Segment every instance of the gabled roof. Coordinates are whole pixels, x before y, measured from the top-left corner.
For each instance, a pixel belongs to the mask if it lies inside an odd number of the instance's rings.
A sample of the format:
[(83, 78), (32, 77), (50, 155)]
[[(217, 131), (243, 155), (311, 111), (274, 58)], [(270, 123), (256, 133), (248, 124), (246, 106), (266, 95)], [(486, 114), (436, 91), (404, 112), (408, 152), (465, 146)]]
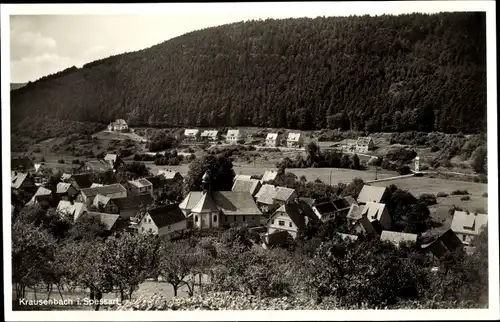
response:
[(290, 200), (292, 196), (295, 192), (295, 190), (290, 188), (278, 186), (276, 187), (275, 188), (275, 194), (274, 199), (280, 201), (290, 201)]
[(74, 174), (71, 176), (71, 180), (77, 185), (79, 189), (89, 188), (93, 184), (92, 181), (92, 174), (90, 173), (82, 173), (80, 174)]
[(44, 187), (39, 187), (35, 194), (34, 195), (27, 204), (28, 205), (32, 205), (36, 202), (34, 201), (37, 200), (39, 201), (43, 199), (44, 200), (50, 200), (46, 198), (49, 197), (51, 197), (52, 193), (52, 191), (51, 190)]
[(200, 191), (192, 191), (188, 193), (188, 194), (180, 204), (179, 203), (179, 208), (183, 210), (190, 210), (195, 207), (201, 198), (204, 192)]
[(143, 206), (150, 205), (154, 203), (154, 201), (153, 197), (149, 194), (145, 194), (141, 195), (133, 195), (122, 198), (117, 198), (112, 201), (117, 205), (121, 212), (123, 210), (137, 209), (141, 208)]
[(85, 216), (94, 217), (100, 220), (101, 223), (103, 223), (108, 231), (112, 229), (116, 224), (120, 216), (115, 214), (111, 214), (98, 212), (86, 212)]
[(269, 170), (265, 171), (262, 177), (261, 181), (263, 182), (272, 181), (276, 179), (278, 174), (278, 172), (273, 170)]
[(24, 173), (13, 171), (11, 173), (11, 187), (16, 189), (20, 188), (26, 179), (28, 175), (27, 173)]
[(255, 195), (257, 202), (270, 205), (274, 203), (274, 198), (276, 195), (276, 191), (274, 185), (264, 184), (259, 190), (257, 194)]
[(337, 235), (338, 235), (345, 241), (347, 240), (352, 241), (356, 241), (358, 238), (358, 236), (350, 234), (341, 233), (337, 233)]
[(81, 189), (81, 192), (86, 195), (84, 196), (91, 197), (95, 196), (99, 194), (104, 195), (108, 195), (112, 194), (125, 192), (127, 191), (121, 184), (117, 183), (116, 184), (106, 185), (99, 187)]
[(387, 187), (380, 187), (367, 185), (365, 184), (362, 189), (358, 197), (357, 201), (360, 203), (372, 202), (376, 202), (378, 203), (382, 202), (387, 189), (385, 188)]
[(205, 130), (201, 133), (201, 137), (217, 137), (218, 133), (218, 131), (216, 130)]
[(151, 209), (147, 212), (157, 227), (160, 228), (180, 222), (187, 219), (186, 218), (177, 204), (171, 204), (159, 207)]
[(123, 119), (118, 119), (113, 123), (116, 125), (127, 125), (126, 121)]
[(106, 156), (104, 158), (105, 161), (111, 161), (116, 162), (118, 158), (117, 154), (106, 154)]
[(92, 188), (105, 186), (103, 184), (95, 183), (91, 183), (93, 184), (89, 187)]
[(235, 215), (243, 215), (258, 216), (262, 215), (261, 211), (258, 208), (252, 196), (249, 192), (221, 191), (212, 192), (212, 198), (215, 202), (217, 206), (226, 216)]
[(129, 184), (134, 185), (136, 187), (140, 188), (145, 187), (152, 186), (152, 183), (146, 179), (142, 178), (137, 180), (129, 181)]
[(261, 186), (261, 184), (259, 180), (255, 179), (246, 179), (248, 180), (242, 179), (237, 179), (234, 183), (231, 190), (233, 191), (248, 192), (253, 196), (255, 196)]
[(67, 173), (63, 173), (61, 177), (62, 182), (63, 181), (66, 181), (70, 179), (72, 176), (72, 175)]
[(305, 229), (306, 227), (306, 217), (303, 213), (299, 205), (298, 205), (294, 203), (289, 203), (291, 204), (285, 204), (279, 207), (269, 219), (271, 221), (273, 217), (278, 214), (283, 213), (287, 214), (288, 216), (297, 227), (299, 229)]
[(398, 232), (383, 230), (380, 237), (381, 241), (389, 241), (398, 246), (400, 242), (411, 242), (416, 243), (417, 241), (418, 236), (417, 234), (413, 234)]
[(57, 212), (60, 213), (69, 215), (74, 216), (75, 214), (79, 214), (87, 210), (84, 204), (79, 202), (73, 202), (62, 200), (61, 200), (58, 205), (56, 209)]
[(351, 196), (346, 196), (342, 198), (349, 204), (349, 206), (353, 204), (357, 204), (357, 201)]
[(488, 219), (487, 214), (473, 213), (469, 213), (462, 211), (455, 211), (453, 217), (451, 225), (451, 229), (456, 233), (466, 234), (471, 235), (475, 235), (475, 236), (479, 235), (480, 231), (483, 226), (487, 225)]
[(197, 129), (185, 129), (184, 134), (186, 136), (196, 136), (199, 132), (199, 130)]
[(85, 166), (90, 170), (95, 171), (107, 171), (111, 169), (111, 168), (110, 164), (103, 160), (91, 160), (93, 161), (89, 161), (85, 162)]
[(314, 208), (322, 215), (323, 215), (336, 212), (337, 210), (337, 209), (331, 201), (325, 201), (317, 203), (314, 204)]
[(266, 137), (266, 140), (277, 140), (278, 138), (278, 133), (268, 133)]
[(356, 142), (357, 145), (361, 145), (362, 146), (367, 145), (371, 142), (373, 142), (373, 139), (370, 137), (358, 137), (357, 141)]
[(301, 133), (288, 133), (288, 136), (287, 141), (293, 142), (297, 142), (299, 141), (301, 137)]
[(57, 185), (56, 192), (57, 194), (66, 193), (67, 193), (69, 189), (72, 185), (69, 183), (59, 182)]
[(237, 176), (236, 174), (233, 180), (233, 182), (234, 182), (239, 179), (246, 180), (251, 180), (251, 178), (252, 180), (251, 175), (246, 175), (238, 174)]
[(432, 241), (421, 245), (422, 249), (429, 250), (437, 257), (441, 257), (448, 252), (452, 252), (459, 248), (463, 248), (463, 244), (461, 241), (451, 229), (448, 230), (436, 238)]
[(380, 221), (380, 220), (385, 208), (385, 204), (380, 203), (368, 202), (363, 206), (363, 208), (362, 215), (366, 215), (367, 218), (371, 221), (377, 220)]
[(162, 175), (168, 180), (174, 179), (176, 175), (182, 177), (182, 176), (179, 172), (167, 169), (168, 170), (159, 170), (157, 174), (158, 175)]
[(108, 197), (103, 195), (97, 194), (99, 195), (96, 195), (93, 201), (93, 205), (98, 208), (100, 206), (106, 206), (111, 199), (111, 198)]
[(312, 198), (300, 197), (299, 196), (298, 200), (305, 203), (309, 206), (311, 207), (315, 205), (316, 200)]
[(240, 130), (234, 129), (232, 130), (228, 130), (226, 137), (237, 137), (243, 134), (242, 133)]
[(358, 220), (362, 218), (363, 217), (363, 213), (364, 207), (363, 205), (352, 204), (348, 213), (346, 217), (351, 220)]
[(203, 194), (197, 203), (191, 210), (191, 212), (198, 213), (210, 212), (217, 211), (219, 210), (216, 204), (212, 199), (208, 193), (203, 193)]
[(344, 198), (335, 198), (337, 199), (333, 199), (332, 202), (336, 209), (337, 210), (339, 211), (342, 210), (349, 208), (350, 208), (351, 204), (351, 203)]

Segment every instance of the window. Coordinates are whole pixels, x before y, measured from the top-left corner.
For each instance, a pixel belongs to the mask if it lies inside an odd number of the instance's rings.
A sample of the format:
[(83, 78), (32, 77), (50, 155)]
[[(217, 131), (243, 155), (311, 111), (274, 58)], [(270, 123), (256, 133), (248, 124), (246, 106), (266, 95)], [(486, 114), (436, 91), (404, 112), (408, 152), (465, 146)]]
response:
[(279, 221), (279, 225), (281, 226), (285, 226), (285, 222), (283, 221)]
[(289, 227), (292, 227), (292, 222), (289, 222)]
[(167, 225), (167, 229), (170, 230), (171, 228), (170, 224), (168, 227)]
[(197, 221), (198, 223), (198, 216), (196, 216), (194, 218), (196, 223)]
[(150, 229), (149, 227), (148, 232), (151, 233), (152, 231), (151, 227)]
[(244, 216), (242, 216), (242, 220), (245, 221), (246, 221), (246, 217)]
[(141, 231), (144, 232), (145, 230), (144, 226), (143, 228), (142, 226)]
[(466, 241), (466, 235), (464, 235), (466, 234), (462, 235), (462, 240), (465, 241)]
[(217, 215), (214, 215), (213, 217), (213, 221), (214, 223), (217, 222)]
[(272, 224), (274, 225), (275, 224), (275, 220), (272, 220)]

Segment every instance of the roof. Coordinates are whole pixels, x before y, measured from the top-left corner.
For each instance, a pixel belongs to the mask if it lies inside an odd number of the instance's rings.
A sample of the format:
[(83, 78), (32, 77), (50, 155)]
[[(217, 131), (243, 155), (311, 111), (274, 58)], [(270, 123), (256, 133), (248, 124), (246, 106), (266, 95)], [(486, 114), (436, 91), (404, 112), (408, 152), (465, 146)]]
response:
[(95, 183), (91, 183), (93, 184), (89, 187), (92, 188), (105, 186), (103, 184)]
[(237, 179), (234, 183), (231, 190), (233, 191), (248, 192), (253, 196), (255, 196), (259, 189), (261, 185), (260, 181), (256, 179)]
[(474, 213), (469, 213), (462, 211), (455, 211), (453, 217), (451, 225), (451, 229), (456, 233), (466, 234), (471, 235), (479, 235), (482, 226), (486, 226), (488, 219), (486, 214)]
[(23, 183), (27, 177), (28, 175), (27, 173), (23, 173), (14, 171), (12, 172), (11, 173), (11, 187), (16, 189), (20, 188)]
[(336, 210), (343, 210), (351, 207), (351, 203), (344, 198), (335, 198), (337, 199), (332, 200), (332, 204), (335, 206)]
[(255, 202), (252, 196), (249, 192), (225, 191), (218, 191), (216, 192), (212, 192), (212, 198), (215, 202), (219, 209), (223, 211), (226, 216), (237, 215), (244, 215), (259, 216), (262, 214)]
[(191, 210), (193, 212), (198, 213), (209, 212), (218, 211), (219, 209), (216, 204), (209, 195), (208, 193), (203, 193), (203, 194), (199, 200), (196, 204)]
[(266, 171), (265, 171), (262, 177), (261, 181), (264, 182), (275, 180), (277, 178), (278, 172), (273, 170), (268, 170)]
[(269, 220), (279, 213), (285, 213), (299, 229), (305, 229), (306, 227), (306, 217), (303, 213), (299, 205), (298, 205), (294, 203), (289, 203), (291, 204), (285, 204), (279, 207), (270, 218)]
[(295, 189), (293, 189), (285, 187), (278, 186), (276, 187), (275, 188), (276, 194), (274, 197), (275, 200), (282, 201), (289, 201), (295, 192)]
[(218, 131), (216, 130), (205, 130), (201, 133), (201, 137), (216, 137), (218, 135)]
[(239, 130), (228, 130), (226, 137), (236, 137), (242, 135), (242, 132)]
[(116, 125), (127, 125), (127, 124), (124, 119), (118, 119), (114, 122), (112, 122)]
[(358, 137), (357, 141), (356, 142), (357, 145), (367, 145), (371, 142), (373, 142), (373, 139), (370, 137)]
[(449, 251), (453, 251), (464, 246), (461, 241), (451, 229), (448, 230), (436, 238), (431, 242), (420, 246), (424, 249), (429, 249), (435, 256), (440, 257), (445, 254)]
[(297, 142), (299, 141), (301, 137), (301, 133), (288, 133), (288, 136), (287, 141)]
[(417, 241), (418, 235), (414, 234), (398, 232), (384, 230), (381, 234), (380, 239), (382, 241), (389, 241), (397, 245), (402, 242), (412, 242), (416, 243)]
[(346, 145), (356, 145), (357, 141), (358, 140), (350, 139), (346, 139), (342, 142)]
[(44, 197), (51, 197), (52, 193), (52, 191), (48, 189), (43, 187), (39, 187), (35, 194), (33, 196), (27, 204), (28, 205), (33, 205), (35, 201), (36, 200), (41, 201), (42, 199), (42, 198), (39, 197), (43, 197), (43, 199), (44, 200), (51, 200)]
[(69, 189), (72, 185), (69, 183), (60, 182), (57, 184), (56, 193), (58, 194), (63, 193), (67, 193)]
[(237, 176), (236, 174), (233, 180), (233, 182), (234, 182), (239, 179), (246, 180), (251, 180), (251, 178), (252, 180), (251, 175), (246, 175), (238, 174)]
[(344, 200), (348, 203), (350, 204), (348, 205), (357, 204), (357, 201), (351, 196), (347, 196), (343, 197)]
[(204, 192), (200, 191), (192, 191), (188, 193), (188, 194), (184, 199), (179, 205), (179, 208), (185, 210), (191, 210), (198, 202), (201, 198)]
[(380, 222), (380, 219), (383, 213), (385, 208), (385, 204), (379, 203), (369, 202), (364, 205), (363, 206), (362, 215), (366, 215), (366, 216), (370, 221), (379, 220)]
[(90, 161), (85, 162), (85, 166), (89, 169), (93, 171), (106, 171), (111, 169), (110, 164), (103, 160), (92, 160)]
[(61, 177), (62, 182), (63, 181), (66, 181), (70, 179), (72, 176), (72, 175), (67, 173), (63, 173)]
[(111, 161), (116, 162), (117, 158), (118, 158), (117, 154), (106, 154), (106, 156), (104, 158), (105, 161)]
[(98, 187), (81, 189), (83, 190), (80, 191), (85, 194), (88, 197), (90, 197), (98, 195), (98, 194), (105, 195), (113, 194), (118, 193), (125, 192), (127, 191), (121, 184), (117, 183), (116, 184), (106, 185)]
[(117, 198), (112, 201), (117, 205), (121, 212), (123, 210), (134, 209), (138, 209), (142, 206), (149, 205), (154, 203), (154, 201), (153, 197), (149, 194), (145, 194), (141, 195), (133, 195), (122, 198)]
[(176, 203), (167, 205), (148, 210), (147, 212), (155, 224), (159, 228), (164, 227), (170, 225), (186, 220), (186, 218)]
[(129, 184), (131, 184), (139, 188), (143, 187), (152, 186), (152, 183), (148, 180), (143, 178), (141, 179), (129, 181)]
[(159, 170), (157, 174), (158, 175), (162, 175), (167, 179), (174, 179), (176, 175), (182, 177), (180, 173), (179, 172), (167, 169), (168, 170)]
[(362, 218), (363, 216), (363, 212), (364, 208), (363, 205), (360, 205), (352, 204), (349, 211), (347, 215), (347, 218), (351, 220), (358, 220)]
[(82, 173), (80, 174), (73, 174), (71, 177), (71, 178), (80, 189), (91, 187), (93, 183), (92, 182), (92, 173)]
[(348, 240), (352, 241), (356, 241), (358, 238), (358, 236), (350, 234), (341, 233), (337, 233), (337, 235), (339, 235), (344, 241)]
[(64, 213), (68, 215), (71, 215), (80, 214), (81, 212), (86, 210), (86, 208), (84, 204), (79, 202), (73, 202), (62, 200), (61, 200), (58, 205), (56, 209), (56, 211), (60, 213)]
[(380, 202), (382, 201), (386, 191), (386, 187), (380, 187), (367, 185), (365, 184), (362, 189), (357, 199), (357, 201), (361, 203), (372, 202)]
[(298, 197), (299, 201), (306, 203), (307, 205), (311, 207), (315, 204), (316, 200), (311, 198), (302, 197)]
[(275, 186), (267, 184), (264, 184), (259, 190), (255, 196), (257, 201), (264, 204), (269, 204), (269, 205), (274, 203), (274, 198), (276, 194)]
[(323, 214), (327, 214), (332, 213), (337, 211), (337, 209), (331, 201), (323, 201), (325, 202), (316, 203), (314, 206), (319, 213), (323, 215)]
[(98, 212), (86, 212), (86, 216), (91, 216), (97, 218), (106, 226), (106, 230), (110, 230), (114, 227), (120, 216), (115, 214), (111, 214)]
[(266, 140), (277, 140), (278, 136), (278, 133), (268, 133), (266, 137)]
[(111, 198), (108, 197), (103, 195), (97, 194), (99, 195), (96, 195), (93, 201), (93, 205), (96, 207), (99, 207), (99, 205), (103, 205), (103, 206), (107, 205)]
[(196, 136), (199, 132), (199, 130), (197, 129), (185, 129), (184, 134), (186, 136)]

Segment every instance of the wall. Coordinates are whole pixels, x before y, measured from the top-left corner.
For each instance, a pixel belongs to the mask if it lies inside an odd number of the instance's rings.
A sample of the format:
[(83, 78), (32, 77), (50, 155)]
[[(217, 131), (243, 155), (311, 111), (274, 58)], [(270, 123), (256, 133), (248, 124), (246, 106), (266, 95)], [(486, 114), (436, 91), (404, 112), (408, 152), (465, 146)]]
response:
[(381, 224), (384, 229), (388, 230), (392, 227), (391, 226), (392, 221), (387, 209), (388, 208), (384, 208), (384, 210), (379, 220)]
[(158, 233), (158, 228), (154, 223), (149, 214), (146, 214), (141, 221), (139, 225), (139, 233), (144, 234), (148, 233), (148, 230), (151, 229), (151, 233), (156, 234)]
[[(193, 219), (193, 223), (194, 227), (202, 229), (219, 227), (220, 217), (221, 217), (218, 211), (217, 212), (199, 213), (192, 213)], [(214, 216), (216, 216), (216, 220), (214, 220)]]
[(235, 222), (238, 223), (246, 224), (250, 226), (255, 226), (260, 224), (260, 220), (261, 216), (243, 215), (233, 215), (225, 216), (227, 215), (222, 215), (223, 224), (228, 225)]
[(161, 236), (169, 234), (171, 234), (174, 232), (179, 232), (187, 229), (187, 221), (185, 220), (182, 221), (171, 225), (163, 227), (158, 230), (158, 235)]
[[(298, 230), (297, 226), (295, 225), (287, 214), (282, 212), (278, 212), (280, 213), (275, 213), (270, 219), (267, 226), (269, 231), (267, 232), (272, 233), (278, 230), (279, 231), (283, 231), (283, 230), (287, 231), (295, 238), (296, 238)], [(283, 226), (279, 225), (280, 221), (284, 222)]]

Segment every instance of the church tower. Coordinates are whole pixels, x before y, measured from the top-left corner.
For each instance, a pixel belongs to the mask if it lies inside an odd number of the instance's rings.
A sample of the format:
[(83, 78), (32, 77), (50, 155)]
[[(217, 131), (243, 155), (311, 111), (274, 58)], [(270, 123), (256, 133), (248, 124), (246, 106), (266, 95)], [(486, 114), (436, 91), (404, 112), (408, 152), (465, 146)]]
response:
[(211, 190), (211, 181), (210, 170), (207, 170), (202, 177), (202, 186), (203, 192), (207, 193), (209, 194)]

